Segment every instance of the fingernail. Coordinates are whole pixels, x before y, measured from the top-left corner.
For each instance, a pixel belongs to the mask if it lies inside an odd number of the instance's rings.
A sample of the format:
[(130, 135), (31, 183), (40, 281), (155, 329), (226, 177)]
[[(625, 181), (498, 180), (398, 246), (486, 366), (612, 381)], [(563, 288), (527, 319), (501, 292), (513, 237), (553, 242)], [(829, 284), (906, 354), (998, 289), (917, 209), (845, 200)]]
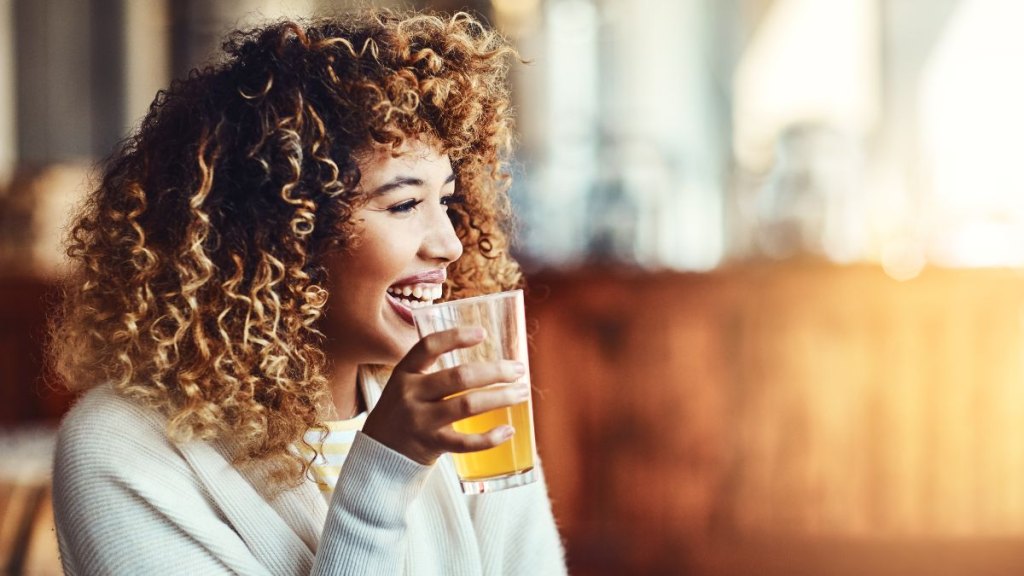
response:
[(469, 331), (469, 338), (476, 340), (482, 340), (486, 337), (486, 333), (482, 327), (472, 327)]
[(515, 384), (515, 392), (517, 397), (522, 400), (528, 400), (531, 395), (531, 387), (529, 382), (519, 382)]
[(499, 435), (502, 439), (502, 440), (506, 440), (510, 438), (515, 434), (515, 430), (512, 426), (508, 425), (504, 425), (500, 428)]
[(526, 372), (526, 367), (524, 363), (517, 361), (513, 361), (509, 363), (512, 371), (517, 375), (524, 375)]

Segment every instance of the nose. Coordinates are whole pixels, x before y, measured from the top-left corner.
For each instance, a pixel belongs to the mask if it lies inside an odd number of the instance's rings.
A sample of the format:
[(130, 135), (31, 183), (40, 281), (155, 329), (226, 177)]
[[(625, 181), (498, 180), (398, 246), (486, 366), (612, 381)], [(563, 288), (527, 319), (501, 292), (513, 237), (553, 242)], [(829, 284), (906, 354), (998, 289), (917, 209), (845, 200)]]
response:
[(421, 256), (427, 260), (450, 263), (459, 259), (463, 252), (463, 246), (456, 233), (445, 206), (438, 204), (431, 212), (427, 224), (427, 228), (421, 248)]

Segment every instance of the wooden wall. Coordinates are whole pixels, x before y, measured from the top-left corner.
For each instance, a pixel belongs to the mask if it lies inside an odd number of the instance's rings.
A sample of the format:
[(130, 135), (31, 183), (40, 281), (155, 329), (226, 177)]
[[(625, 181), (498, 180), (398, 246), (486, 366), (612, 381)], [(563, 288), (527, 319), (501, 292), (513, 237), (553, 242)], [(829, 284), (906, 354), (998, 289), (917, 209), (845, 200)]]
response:
[[(849, 573), (886, 573), (884, 566), (907, 566), (906, 551), (919, 562), (910, 573), (947, 573), (950, 550), (971, 564), (971, 573), (1010, 566), (1024, 571), (1024, 483), (1024, 278), (1011, 270), (930, 270), (910, 282), (896, 282), (875, 268), (790, 264), (727, 270), (711, 274), (634, 274), (599, 271), (534, 276), (527, 305), (535, 335), (530, 366), (538, 392), (538, 437), (555, 505), (577, 574), (660, 573), (795, 573), (814, 564), (813, 559), (846, 550)], [(772, 564), (771, 550), (791, 560)]]

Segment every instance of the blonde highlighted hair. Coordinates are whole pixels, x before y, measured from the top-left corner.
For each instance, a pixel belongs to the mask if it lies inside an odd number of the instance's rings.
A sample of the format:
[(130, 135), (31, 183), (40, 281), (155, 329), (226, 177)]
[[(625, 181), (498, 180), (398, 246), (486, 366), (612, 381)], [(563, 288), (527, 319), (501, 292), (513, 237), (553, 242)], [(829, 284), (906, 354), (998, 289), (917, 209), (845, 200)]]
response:
[(308, 428), (318, 426), (327, 392), (326, 365), (318, 323), (328, 298), (324, 255), (352, 243), (351, 214), (359, 206), (357, 154), (376, 146), (400, 147), (406, 139), (427, 135), (451, 157), (462, 202), (453, 207), (452, 219), (465, 253), (451, 268), (445, 296), (465, 296), (519, 286), (520, 270), (508, 254), (508, 167), (512, 123), (506, 73), (516, 54), (498, 35), (464, 13), (449, 18), (374, 10), (337, 19), (276, 23), (232, 34), (224, 44), (225, 62), (194, 71), (158, 95), (139, 129), (106, 164), (102, 177), (78, 215), (67, 242), (74, 269), (66, 282), (64, 303), (52, 326), (52, 360), (70, 389), (81, 391), (103, 383), (168, 415), (170, 437), (178, 441), (227, 437), (239, 448), (238, 461), (264, 460), (273, 463), (277, 479), (298, 481), (308, 465), (288, 449)]

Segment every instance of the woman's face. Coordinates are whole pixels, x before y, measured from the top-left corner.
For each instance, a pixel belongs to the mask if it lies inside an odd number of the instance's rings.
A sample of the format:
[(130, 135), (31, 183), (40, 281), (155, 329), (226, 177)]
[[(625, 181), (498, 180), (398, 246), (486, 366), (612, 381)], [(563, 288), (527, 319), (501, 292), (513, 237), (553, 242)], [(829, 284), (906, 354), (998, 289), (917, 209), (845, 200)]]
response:
[(389, 149), (377, 151), (359, 162), (361, 174), (360, 189), (367, 199), (365, 205), (353, 214), (354, 238), (348, 248), (330, 257), (327, 263), (331, 280), (330, 300), (325, 314), (336, 360), (344, 362), (394, 364), (418, 341), (410, 309), (428, 304), (440, 296), (447, 265), (459, 258), (463, 249), (447, 213), (455, 193), (455, 178), (450, 160), (433, 146), (421, 140), (407, 140), (396, 158)]

